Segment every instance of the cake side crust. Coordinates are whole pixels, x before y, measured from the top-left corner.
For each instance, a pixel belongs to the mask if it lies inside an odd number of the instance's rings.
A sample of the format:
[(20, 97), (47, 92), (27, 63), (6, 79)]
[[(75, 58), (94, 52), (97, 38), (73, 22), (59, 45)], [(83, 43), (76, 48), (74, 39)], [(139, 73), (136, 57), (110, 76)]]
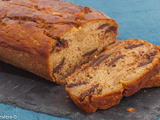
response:
[[(79, 100), (82, 98), (78, 98), (75, 96), (71, 96), (72, 99), (77, 106), (83, 111), (87, 113), (92, 113), (96, 111), (98, 109), (106, 109), (111, 107), (119, 103), (120, 103), (121, 100), (123, 96), (122, 95), (123, 89), (124, 91), (123, 87), (120, 87), (122, 88), (117, 91), (115, 91), (109, 94), (101, 96), (97, 96), (93, 95), (91, 99), (88, 97), (87, 97), (82, 101)], [(67, 92), (70, 94), (70, 93), (68, 90)]]
[(160, 63), (159, 65), (160, 62), (160, 59), (156, 61), (158, 62), (152, 67), (154, 68), (150, 68), (145, 74), (141, 76), (136, 80), (131, 83), (124, 85), (125, 91), (124, 89), (123, 96), (127, 97), (132, 95), (142, 88), (143, 88), (143, 86), (147, 83), (151, 82), (151, 78), (158, 74), (158, 73), (160, 69)]
[(160, 73), (156, 74), (154, 77), (150, 78), (152, 79), (150, 80), (144, 84), (142, 88), (147, 88), (160, 87)]
[(17, 67), (33, 73), (44, 78), (48, 80), (53, 81), (53, 80), (49, 74), (50, 72), (48, 68), (49, 64), (47, 60), (45, 58), (41, 58), (41, 56), (38, 56), (31, 54), (26, 53), (19, 51), (8, 48), (0, 47), (0, 58), (3, 62), (11, 64)]

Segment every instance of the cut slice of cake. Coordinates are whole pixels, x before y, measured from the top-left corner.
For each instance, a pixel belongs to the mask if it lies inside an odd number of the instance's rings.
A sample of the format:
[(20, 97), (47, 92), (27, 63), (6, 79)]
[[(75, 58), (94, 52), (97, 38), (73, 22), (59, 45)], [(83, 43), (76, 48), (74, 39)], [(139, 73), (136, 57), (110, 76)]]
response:
[(98, 56), (92, 61), (82, 66), (81, 69), (77, 69), (75, 73), (74, 73), (66, 79), (67, 83), (66, 90), (70, 95), (73, 100), (82, 111), (90, 113), (94, 112), (98, 109), (106, 109), (115, 105), (119, 103), (123, 96), (129, 96), (133, 94), (143, 87), (143, 85), (147, 82), (154, 76), (157, 74), (160, 68), (159, 64), (160, 62), (160, 48), (140, 39), (130, 39), (126, 41), (121, 41), (113, 45), (106, 50)]
[(116, 42), (116, 38), (118, 34), (118, 26), (115, 20), (110, 18), (101, 12), (100, 12), (89, 7), (85, 7), (78, 5), (76, 5), (71, 2), (62, 1), (58, 0), (0, 0), (0, 60), (18, 67), (31, 72), (35, 74), (62, 85), (65, 84), (65, 77), (73, 73), (75, 69), (80, 67), (84, 63), (88, 62), (89, 60), (93, 59), (94, 55), (99, 54), (103, 49), (103, 47), (107, 46)]

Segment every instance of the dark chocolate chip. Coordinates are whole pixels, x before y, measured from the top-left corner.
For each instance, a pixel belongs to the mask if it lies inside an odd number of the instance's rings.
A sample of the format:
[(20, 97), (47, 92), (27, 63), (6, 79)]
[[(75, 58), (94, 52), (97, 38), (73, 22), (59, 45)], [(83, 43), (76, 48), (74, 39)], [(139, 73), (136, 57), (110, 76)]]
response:
[(114, 59), (110, 62), (108, 66), (109, 66), (113, 65), (116, 61), (126, 56), (124, 55), (120, 55), (122, 56), (119, 56)]
[(84, 54), (83, 57), (85, 57), (91, 55), (98, 50), (96, 49), (98, 48), (95, 49)]
[(83, 93), (81, 93), (81, 97), (80, 100), (81, 102), (86, 98), (84, 97), (89, 96), (89, 92), (87, 91)]
[(152, 58), (148, 61), (140, 62), (138, 66), (139, 67), (145, 66), (146, 65), (152, 63), (152, 62), (154, 58)]
[(147, 54), (148, 53), (144, 54), (144, 55), (148, 57), (148, 59), (152, 58), (159, 52), (155, 51), (154, 52)]
[(94, 93), (95, 89), (100, 85), (98, 84), (95, 85), (88, 90), (89, 95), (88, 96), (90, 99)]
[(52, 46), (52, 48), (50, 52), (51, 53), (53, 53), (55, 49), (56, 46)]
[(107, 33), (111, 31), (113, 31), (115, 34), (117, 31), (117, 27), (112, 26), (110, 27), (104, 32)]
[(149, 60), (150, 56), (150, 55), (146, 53), (147, 54), (143, 54), (148, 57)]
[(87, 7), (84, 7), (84, 10), (85, 14), (90, 13), (92, 12), (91, 8)]
[(91, 67), (95, 65), (98, 66), (100, 64), (110, 56), (111, 56), (111, 54), (107, 55), (104, 54), (100, 56), (92, 61), (89, 65), (84, 67), (81, 71), (83, 71), (89, 67)]
[(109, 46), (115, 43), (115, 41), (114, 41), (110, 43), (107, 45)]
[(21, 21), (27, 21), (27, 19), (25, 18), (21, 18)]
[(19, 17), (15, 17), (12, 19), (16, 20), (20, 20), (20, 18)]
[(97, 60), (96, 66), (98, 66), (100, 64), (109, 57), (112, 55), (110, 53), (109, 55), (105, 55), (103, 58), (98, 61)]
[(100, 29), (102, 29), (110, 25), (107, 23), (106, 23), (101, 25), (97, 28)]
[(63, 57), (63, 58), (59, 65), (53, 69), (52, 74), (53, 74), (59, 71), (60, 69), (64, 63), (65, 59), (65, 57)]
[(133, 44), (132, 44), (126, 47), (123, 48), (127, 49), (131, 49), (145, 45), (142, 43), (140, 44), (135, 44), (137, 45)]
[(66, 40), (62, 39), (61, 44), (62, 42), (63, 47), (66, 47), (64, 48), (68, 47), (68, 42)]
[(155, 51), (152, 53), (150, 53), (150, 56), (154, 56), (159, 52)]
[(148, 61), (144, 61), (139, 63), (138, 67), (141, 67), (146, 65), (152, 63), (153, 59), (154, 61), (154, 55), (155, 57), (158, 52), (156, 51), (153, 52), (148, 54), (144, 54), (148, 57), (149, 60)]
[(91, 67), (95, 65), (95, 63), (97, 63), (101, 58), (105, 56), (105, 54), (102, 54), (102, 55), (92, 61), (89, 65)]
[(104, 54), (95, 59), (88, 65), (84, 67), (81, 71), (83, 71), (88, 68), (94, 66), (95, 63), (104, 56)]
[(95, 85), (88, 90), (83, 93), (81, 93), (81, 97), (80, 101), (82, 102), (85, 98), (86, 97), (88, 96), (90, 100), (92, 96), (93, 95), (95, 90), (99, 85), (100, 84), (97, 84)]
[(78, 86), (87, 84), (89, 83), (85, 81), (81, 82), (81, 81), (78, 83), (68, 84), (67, 86), (68, 88), (72, 88), (76, 86)]
[(60, 41), (60, 37), (56, 37), (58, 36), (54, 37), (55, 40)]
[(34, 5), (34, 8), (39, 11), (41, 11), (41, 9), (38, 5)]
[(98, 95), (100, 95), (102, 91), (102, 89), (98, 89), (97, 92)]
[(54, 37), (53, 40), (54, 38), (57, 42), (56, 41), (56, 46), (60, 47), (64, 47), (64, 48), (68, 47), (68, 42), (65, 40), (58, 37)]

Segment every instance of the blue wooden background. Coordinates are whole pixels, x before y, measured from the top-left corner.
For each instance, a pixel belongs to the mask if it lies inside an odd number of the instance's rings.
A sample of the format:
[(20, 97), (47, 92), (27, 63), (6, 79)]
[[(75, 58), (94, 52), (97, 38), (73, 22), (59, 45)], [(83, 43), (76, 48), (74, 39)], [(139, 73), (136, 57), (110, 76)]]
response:
[[(100, 11), (101, 11), (117, 21), (117, 22), (119, 26), (119, 34), (117, 39), (120, 40), (126, 40), (129, 38), (138, 38), (146, 40), (151, 43), (155, 44), (156, 45), (160, 45), (160, 0), (66, 0), (73, 2), (73, 3), (85, 6), (89, 6)], [(3, 115), (12, 116), (16, 115), (17, 119), (15, 120), (65, 120), (67, 119), (60, 118), (45, 114), (41, 113), (37, 113), (32, 111), (25, 110), (20, 108), (8, 105), (0, 104), (0, 116), (5, 116)]]

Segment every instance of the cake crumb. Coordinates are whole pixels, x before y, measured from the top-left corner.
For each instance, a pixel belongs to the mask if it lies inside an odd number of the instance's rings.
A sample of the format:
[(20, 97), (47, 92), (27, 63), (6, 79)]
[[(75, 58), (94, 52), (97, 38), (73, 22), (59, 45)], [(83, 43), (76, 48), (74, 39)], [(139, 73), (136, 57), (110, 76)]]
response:
[(64, 100), (67, 102), (68, 102), (68, 100)]
[(146, 90), (143, 91), (146, 92)]
[(150, 97), (152, 95), (147, 95)]
[(127, 110), (128, 112), (132, 112), (135, 111), (135, 108), (128, 108)]
[(66, 98), (70, 98), (69, 94), (68, 96), (67, 94)]

